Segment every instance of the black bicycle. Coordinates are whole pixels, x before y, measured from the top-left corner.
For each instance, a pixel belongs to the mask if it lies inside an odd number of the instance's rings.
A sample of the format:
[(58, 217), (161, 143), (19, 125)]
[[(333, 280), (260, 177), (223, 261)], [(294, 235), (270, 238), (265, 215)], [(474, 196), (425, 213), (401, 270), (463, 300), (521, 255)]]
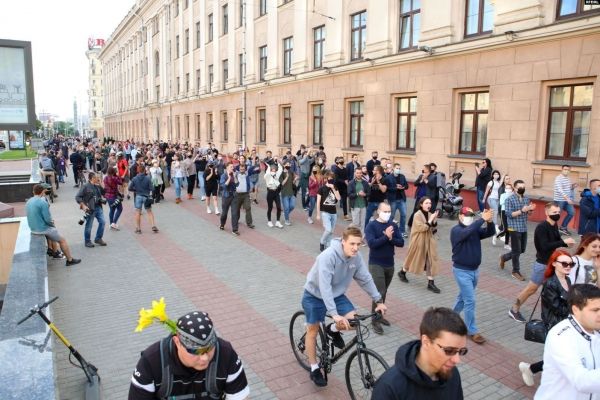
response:
[[(382, 315), (376, 312), (368, 315), (355, 315), (355, 318), (347, 320), (357, 333), (345, 346), (336, 353), (330, 337), (325, 333), (323, 323), (319, 328), (319, 333), (317, 337), (317, 356), (319, 363), (325, 374), (325, 380), (332, 369), (333, 364), (340, 360), (347, 352), (354, 348), (347, 360), (345, 370), (345, 381), (351, 400), (362, 399), (371, 399), (372, 392), (375, 382), (389, 367), (383, 357), (374, 351), (366, 347), (365, 340), (369, 335), (369, 328), (361, 322), (371, 318), (380, 319)], [(298, 362), (305, 370), (310, 371), (310, 365), (305, 349), (306, 324), (304, 311), (297, 311), (291, 318), (289, 333), (292, 350)]]

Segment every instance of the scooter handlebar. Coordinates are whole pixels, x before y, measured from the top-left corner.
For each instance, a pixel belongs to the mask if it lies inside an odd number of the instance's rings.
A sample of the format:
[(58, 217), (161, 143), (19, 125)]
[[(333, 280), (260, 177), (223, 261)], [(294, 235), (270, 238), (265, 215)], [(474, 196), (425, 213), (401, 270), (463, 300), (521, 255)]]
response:
[(30, 309), (30, 313), (18, 322), (17, 325), (19, 325), (37, 313), (42, 310), (55, 301), (60, 297), (57, 296), (52, 299), (44, 303), (40, 306), (36, 305), (32, 308)]

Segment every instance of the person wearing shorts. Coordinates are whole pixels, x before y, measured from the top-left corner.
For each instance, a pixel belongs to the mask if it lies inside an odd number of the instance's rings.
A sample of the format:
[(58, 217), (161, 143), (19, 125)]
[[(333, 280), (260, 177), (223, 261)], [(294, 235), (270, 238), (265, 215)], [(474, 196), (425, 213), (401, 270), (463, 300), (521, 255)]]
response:
[(344, 230), (342, 238), (332, 240), (331, 245), (319, 255), (308, 274), (302, 299), (302, 305), (305, 315), (307, 327), (307, 332), (305, 342), (307, 355), (311, 366), (310, 379), (318, 386), (326, 386), (327, 382), (324, 377), (317, 361), (316, 350), (316, 340), (320, 325), (328, 314), (334, 322), (327, 325), (325, 331), (332, 338), (332, 342), (335, 347), (344, 348), (344, 343), (340, 330), (350, 329), (348, 319), (353, 318), (356, 309), (345, 293), (353, 279), (357, 282), (362, 289), (370, 296), (377, 305), (374, 311), (385, 313), (387, 307), (383, 304), (382, 297), (376, 287), (372, 277), (362, 256), (358, 251), (362, 241), (362, 232), (358, 227), (350, 226)]
[(218, 206), (218, 199), (219, 177), (216, 167), (212, 161), (207, 164), (204, 173), (205, 188), (206, 204), (208, 214), (212, 214), (211, 205), (211, 197), (213, 202), (214, 211), (216, 215), (220, 214)]
[(145, 209), (154, 233), (158, 233), (158, 229), (155, 224), (155, 220), (152, 208), (153, 199), (152, 197), (153, 187), (151, 179), (146, 172), (146, 168), (142, 165), (138, 165), (137, 170), (137, 174), (131, 181), (129, 185), (129, 191), (133, 192), (137, 195), (134, 196), (135, 220), (135, 227), (136, 225), (135, 233), (140, 234), (142, 233), (141, 228), (141, 219), (142, 209)]
[(36, 184), (33, 188), (33, 192), (34, 196), (28, 200), (25, 206), (28, 224), (32, 234), (43, 235), (50, 241), (58, 242), (62, 251), (66, 257), (66, 266), (71, 266), (80, 263), (82, 260), (73, 258), (69, 247), (65, 239), (59, 233), (55, 226), (49, 210), (49, 203), (44, 199), (45, 193), (44, 185)]
[(562, 240), (557, 223), (560, 218), (561, 209), (559, 204), (555, 202), (550, 202), (545, 205), (546, 220), (538, 224), (534, 233), (534, 243), (536, 250), (536, 260), (533, 265), (533, 270), (531, 276), (530, 281), (517, 297), (515, 303), (509, 310), (509, 316), (519, 322), (525, 323), (527, 321), (520, 312), (521, 305), (532, 295), (536, 293), (538, 288), (543, 284), (545, 272), (548, 260), (553, 252), (558, 248), (563, 247), (570, 247), (574, 245), (574, 240), (570, 237)]

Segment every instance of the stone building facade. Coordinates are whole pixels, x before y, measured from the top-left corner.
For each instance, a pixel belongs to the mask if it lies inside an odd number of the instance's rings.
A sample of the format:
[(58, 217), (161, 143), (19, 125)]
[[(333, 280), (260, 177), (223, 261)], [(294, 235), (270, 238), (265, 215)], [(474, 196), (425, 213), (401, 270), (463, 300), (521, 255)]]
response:
[(89, 108), (88, 112), (89, 118), (89, 130), (92, 134), (96, 134), (99, 136), (103, 136), (104, 132), (104, 108), (103, 106), (104, 100), (103, 81), (102, 66), (99, 59), (101, 48), (91, 45), (86, 53), (88, 60), (88, 104)]
[(496, 169), (525, 180), (532, 194), (548, 195), (561, 164), (573, 164), (574, 178), (582, 186), (593, 177), (600, 177), (600, 5), (589, 5), (583, 0), (252, 0), (246, 6), (244, 0), (139, 0), (109, 38), (100, 55), (105, 83), (105, 129), (108, 136), (124, 139), (214, 142), (224, 151), (233, 151), (243, 144), (276, 153), (305, 144), (324, 147), (329, 156), (358, 154), (362, 162), (368, 160), (373, 149), (401, 164), (408, 177), (417, 176), (425, 162), (433, 161), (446, 173), (464, 169), (465, 183), (474, 182), (474, 163), (487, 156)]

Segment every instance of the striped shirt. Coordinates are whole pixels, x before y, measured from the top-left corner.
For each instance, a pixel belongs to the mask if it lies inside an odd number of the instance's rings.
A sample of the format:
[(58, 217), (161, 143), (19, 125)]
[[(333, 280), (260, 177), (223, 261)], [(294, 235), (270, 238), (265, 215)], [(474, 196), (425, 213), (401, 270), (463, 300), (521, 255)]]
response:
[(563, 174), (559, 174), (554, 181), (554, 190), (553, 201), (565, 201), (570, 198), (571, 186), (571, 182), (568, 176), (564, 176)]

